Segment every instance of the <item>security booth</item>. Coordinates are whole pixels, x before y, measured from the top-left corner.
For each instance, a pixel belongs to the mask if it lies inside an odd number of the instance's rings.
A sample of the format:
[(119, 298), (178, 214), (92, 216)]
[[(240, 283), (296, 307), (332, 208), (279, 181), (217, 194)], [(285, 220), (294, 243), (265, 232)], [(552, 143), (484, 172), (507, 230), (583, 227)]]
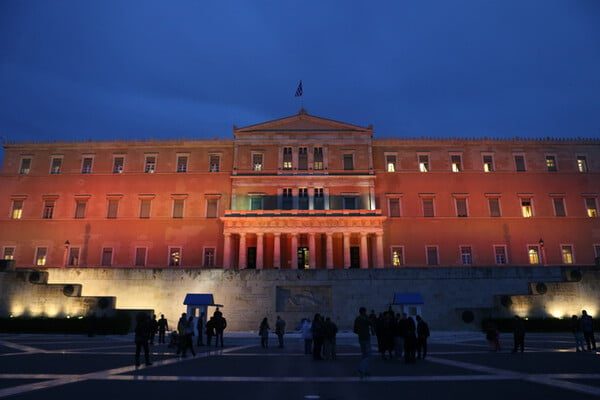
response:
[(214, 303), (214, 299), (212, 294), (207, 294), (187, 293), (183, 304), (187, 306), (187, 317), (194, 316), (194, 331), (195, 335), (199, 335), (196, 328), (198, 319), (204, 312), (203, 319), (203, 324), (205, 325), (207, 321), (208, 311), (208, 307), (223, 307), (223, 305)]
[(399, 306), (399, 312), (407, 314), (407, 316), (416, 319), (416, 315), (421, 315), (422, 311), (422, 306), (424, 303), (423, 298), (420, 293), (416, 292), (398, 292), (394, 294), (394, 298), (391, 304), (393, 306)]

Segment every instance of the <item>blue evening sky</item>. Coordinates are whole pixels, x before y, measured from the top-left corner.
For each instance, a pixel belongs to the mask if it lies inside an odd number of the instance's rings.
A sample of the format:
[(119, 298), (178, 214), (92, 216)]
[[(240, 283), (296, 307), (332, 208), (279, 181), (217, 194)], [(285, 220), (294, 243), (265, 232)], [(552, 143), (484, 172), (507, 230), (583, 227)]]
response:
[[(303, 105), (310, 114), (363, 126), (373, 124), (376, 137), (579, 137), (600, 137), (600, 0), (400, 0), (382, 1), (180, 0), (176, 1), (138, 0), (1, 0), (0, 5), (0, 138), (7, 141), (101, 140), (147, 138), (231, 138), (233, 125), (244, 126), (296, 114)], [(301, 78), (305, 94), (300, 98), (293, 97)]]

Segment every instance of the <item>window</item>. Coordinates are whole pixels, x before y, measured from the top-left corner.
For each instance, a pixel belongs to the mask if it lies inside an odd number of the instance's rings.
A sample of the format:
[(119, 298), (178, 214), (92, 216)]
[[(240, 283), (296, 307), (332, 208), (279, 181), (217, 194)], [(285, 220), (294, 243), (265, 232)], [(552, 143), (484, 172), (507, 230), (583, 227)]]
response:
[(113, 250), (112, 248), (104, 248), (102, 249), (101, 262), (101, 266), (112, 266)]
[(209, 198), (208, 200), (207, 198), (206, 218), (217, 218), (218, 214), (218, 199)]
[(404, 254), (403, 247), (393, 247), (392, 250), (392, 266), (395, 267), (402, 267), (404, 264)]
[(7, 260), (13, 260), (15, 255), (15, 247), (4, 247), (3, 252), (2, 259)]
[(570, 245), (563, 245), (561, 246), (561, 250), (562, 260), (563, 264), (573, 264), (574, 262), (573, 251), (573, 247)]
[(388, 200), (389, 214), (390, 217), (399, 217), (401, 216), (400, 209), (400, 199), (398, 198), (389, 198)]
[(386, 163), (386, 171), (389, 172), (395, 172), (396, 170), (396, 168), (397, 156), (392, 154), (387, 154), (385, 155)]
[(314, 157), (313, 164), (313, 169), (316, 170), (322, 170), (324, 169), (324, 165), (323, 148), (321, 147), (314, 147), (313, 152)]
[(52, 219), (55, 206), (55, 201), (53, 200), (45, 200), (44, 203), (43, 215), (42, 218), (47, 219)]
[(564, 203), (564, 198), (560, 197), (554, 197), (553, 200), (554, 209), (555, 213), (555, 216), (560, 217), (565, 217), (566, 215), (566, 211)]
[(467, 205), (467, 199), (465, 198), (455, 198), (456, 207), (457, 217), (466, 217), (468, 216)]
[(351, 197), (344, 197), (343, 200), (343, 208), (346, 210), (353, 210), (357, 209), (357, 198), (353, 196)]
[(489, 207), (490, 217), (499, 217), (501, 216), (500, 205), (500, 198), (491, 197), (489, 198), (488, 199), (488, 203)]
[(596, 198), (590, 197), (586, 198), (585, 199), (586, 210), (588, 217), (597, 217), (598, 215), (597, 209)]
[(491, 155), (483, 155), (483, 168), (484, 172), (492, 172), (496, 169), (494, 167), (493, 156)]
[(588, 167), (587, 160), (586, 156), (580, 155), (578, 155), (577, 158), (577, 167), (579, 172), (584, 173), (588, 172)]
[(93, 160), (93, 158), (91, 157), (84, 157), (82, 163), (82, 168), (81, 173), (84, 174), (88, 174), (92, 172)]
[(113, 219), (117, 218), (118, 212), (118, 210), (119, 200), (113, 199), (109, 199), (107, 205), (107, 218), (109, 219)]
[(453, 172), (461, 172), (462, 170), (462, 166), (461, 155), (451, 155), (451, 168)]
[(557, 171), (557, 167), (556, 158), (554, 155), (546, 155), (545, 157), (547, 170), (550, 172), (555, 172)]
[(13, 200), (12, 202), (12, 206), (11, 219), (21, 219), (22, 217), (23, 207), (24, 201), (22, 200)]
[(264, 167), (263, 164), (263, 154), (258, 153), (254, 153), (252, 156), (252, 167), (253, 171), (262, 171)]
[(21, 163), (19, 171), (20, 174), (29, 174), (31, 169), (31, 158), (22, 158), (21, 161)]
[(314, 209), (318, 210), (322, 210), (325, 208), (324, 199), (324, 193), (323, 188), (315, 188), (314, 191)]
[(169, 266), (180, 266), (181, 264), (181, 249), (178, 247), (172, 247), (174, 248), (169, 248)]
[(151, 206), (151, 199), (141, 199), (140, 202), (139, 218), (142, 219), (146, 219), (150, 218)]
[(435, 266), (439, 264), (438, 257), (438, 250), (437, 246), (426, 246), (426, 251), (427, 265), (431, 266)]
[(298, 192), (298, 208), (302, 210), (308, 210), (309, 208), (308, 189), (306, 188), (300, 188)]
[(343, 169), (346, 170), (353, 170), (354, 168), (354, 159), (353, 154), (344, 154), (343, 157)]
[(251, 196), (250, 197), (250, 210), (262, 210), (263, 208), (263, 196), (261, 195), (253, 195)]
[(204, 267), (214, 267), (215, 265), (215, 248), (205, 248), (204, 250), (203, 263)]
[(434, 209), (434, 202), (433, 198), (423, 198), (422, 200), (423, 212), (423, 216), (426, 217), (433, 217), (435, 216)]
[(61, 173), (62, 161), (63, 161), (62, 157), (53, 157), (51, 160), (51, 168), (50, 173), (53, 174), (59, 174)]
[(175, 218), (183, 218), (184, 206), (184, 200), (182, 199), (174, 199), (173, 202), (173, 210), (172, 217)]
[(526, 171), (525, 156), (523, 155), (514, 155), (515, 167), (516, 171), (519, 172), (524, 172)]
[(298, 170), (307, 170), (308, 168), (308, 151), (307, 147), (299, 147), (298, 150)]
[(80, 249), (77, 247), (70, 247), (67, 261), (67, 265), (70, 266), (78, 266), (79, 264), (79, 257)]
[(494, 246), (495, 262), (498, 265), (503, 265), (507, 264), (507, 259), (506, 246), (503, 245), (499, 246)]
[(521, 198), (521, 204), (522, 216), (526, 218), (531, 217), (533, 216), (532, 203), (532, 202), (531, 198)]
[(419, 156), (418, 154), (419, 170), (421, 172), (428, 172), (430, 171), (429, 160), (429, 155), (425, 154), (420, 154)]
[(472, 251), (470, 246), (462, 246), (460, 247), (461, 257), (461, 261), (462, 265), (472, 265)]
[(75, 214), (74, 218), (78, 219), (82, 219), (85, 218), (86, 213), (87, 201), (85, 200), (76, 200), (76, 203)]
[(124, 157), (120, 156), (113, 158), (113, 173), (122, 173), (124, 170)]
[(186, 156), (178, 156), (177, 159), (177, 172), (179, 173), (183, 173), (187, 172), (188, 166), (188, 157)]
[(156, 169), (156, 157), (154, 156), (146, 156), (145, 159), (145, 167), (144, 172), (147, 173), (154, 173)]
[(292, 189), (290, 188), (283, 188), (282, 197), (282, 209), (289, 210), (291, 210), (293, 206), (293, 202)]
[(529, 245), (528, 248), (528, 252), (529, 264), (535, 265), (540, 264), (540, 256), (539, 247), (536, 245)]
[(146, 266), (146, 259), (147, 249), (143, 247), (139, 247), (135, 249), (135, 266)]
[(209, 172), (219, 172), (220, 170), (220, 157), (221, 156), (217, 155), (212, 154), (214, 155), (210, 155), (210, 159)]
[(47, 248), (45, 247), (38, 247), (37, 249), (36, 247), (35, 260), (35, 265), (38, 266), (45, 266), (47, 261)]
[(283, 170), (292, 170), (292, 148), (290, 147), (284, 147), (283, 150), (283, 164), (282, 166)]

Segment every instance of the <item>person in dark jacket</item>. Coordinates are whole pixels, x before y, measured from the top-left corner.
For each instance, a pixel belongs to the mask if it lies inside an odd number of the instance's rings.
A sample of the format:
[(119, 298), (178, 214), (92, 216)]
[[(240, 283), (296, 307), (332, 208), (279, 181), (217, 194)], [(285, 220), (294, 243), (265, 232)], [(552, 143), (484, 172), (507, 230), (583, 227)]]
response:
[(312, 325), (313, 345), (313, 360), (323, 360), (322, 354), (322, 350), (325, 336), (325, 332), (324, 323), (322, 316), (318, 313), (316, 313), (313, 319)]
[(151, 331), (150, 317), (146, 313), (140, 312), (136, 316), (135, 339), (136, 350), (135, 355), (135, 363), (136, 367), (140, 367), (140, 356), (141, 350), (143, 347), (146, 367), (152, 365), (150, 361), (149, 354), (149, 346), (148, 342), (150, 337)]
[(513, 351), (511, 352), (516, 353), (519, 349), (522, 354), (524, 351), (525, 329), (525, 325), (523, 319), (516, 315), (515, 315), (512, 323), (514, 343)]
[(427, 352), (427, 340), (430, 335), (429, 325), (419, 316), (416, 317), (417, 321), (417, 356), (420, 360), (421, 358), (425, 359)]

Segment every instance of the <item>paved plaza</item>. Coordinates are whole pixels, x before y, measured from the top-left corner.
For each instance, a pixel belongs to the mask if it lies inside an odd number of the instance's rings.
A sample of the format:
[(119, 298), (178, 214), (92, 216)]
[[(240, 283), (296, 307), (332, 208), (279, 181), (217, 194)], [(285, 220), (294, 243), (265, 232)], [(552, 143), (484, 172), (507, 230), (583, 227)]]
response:
[(475, 332), (433, 332), (427, 359), (408, 365), (398, 360), (384, 360), (375, 352), (371, 359), (371, 375), (362, 379), (355, 373), (360, 357), (355, 335), (345, 332), (338, 336), (338, 356), (336, 360), (314, 361), (303, 353), (303, 343), (297, 334), (286, 335), (286, 348), (278, 349), (274, 335), (270, 338), (270, 348), (262, 349), (256, 333), (226, 332), (224, 349), (197, 347), (197, 355), (179, 359), (167, 345), (151, 345), (153, 366), (135, 368), (133, 336), (125, 336), (25, 335), (0, 334), (0, 398), (21, 399), (61, 398), (92, 400), (130, 397), (134, 399), (169, 398), (252, 399), (274, 400), (319, 399), (411, 399), (416, 398), (487, 399), (583, 399), (600, 397), (600, 355), (593, 353), (575, 353), (571, 334), (527, 334), (525, 354), (511, 354), (512, 337), (506, 334), (501, 337), (503, 348), (499, 353), (491, 352), (483, 334)]

